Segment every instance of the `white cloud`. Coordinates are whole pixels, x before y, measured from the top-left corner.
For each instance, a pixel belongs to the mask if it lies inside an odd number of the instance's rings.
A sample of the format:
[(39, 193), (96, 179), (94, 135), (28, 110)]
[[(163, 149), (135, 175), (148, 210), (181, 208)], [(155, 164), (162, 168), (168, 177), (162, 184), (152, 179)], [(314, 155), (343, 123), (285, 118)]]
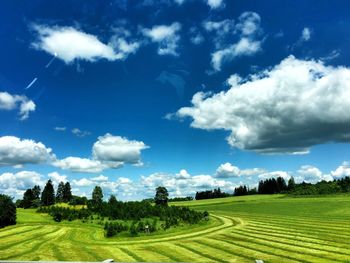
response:
[(154, 195), (155, 187), (162, 186), (166, 187), (171, 196), (181, 196), (194, 195), (196, 191), (201, 191), (215, 188), (220, 187), (223, 191), (233, 192), (236, 185), (232, 182), (224, 180), (217, 179), (210, 175), (196, 175), (192, 176), (185, 170), (181, 170), (178, 174), (158, 173), (154, 173), (148, 176), (141, 176), (140, 186), (145, 195), (152, 196)]
[(104, 182), (108, 181), (108, 177), (101, 175), (96, 177), (91, 178), (92, 181), (99, 182)]
[(29, 113), (35, 111), (36, 106), (34, 102), (23, 95), (13, 95), (7, 92), (0, 92), (0, 110), (8, 110), (6, 111), (18, 109), (19, 111), (19, 116), (20, 120), (24, 120), (28, 118), (29, 117)]
[(99, 173), (108, 168), (109, 167), (105, 164), (104, 164), (97, 160), (93, 160), (85, 158), (73, 157), (68, 157), (63, 159), (54, 161), (52, 164), (53, 166), (58, 167), (64, 170), (69, 170), (73, 172), (80, 172), (95, 173)]
[(67, 181), (67, 176), (65, 175), (61, 175), (57, 172), (51, 172), (53, 173), (49, 173), (48, 176), (52, 181), (55, 186), (56, 186), (61, 182), (62, 182), (66, 183)]
[(176, 114), (178, 118), (192, 117), (191, 127), (209, 130), (220, 129), (230, 131), (230, 135), (227, 139), (231, 146), (244, 150), (250, 150), (262, 153), (307, 153), (311, 146), (333, 141), (344, 142), (350, 141), (350, 116), (348, 112), (350, 108), (350, 68), (340, 67), (325, 66), (321, 61), (311, 61), (299, 60), (290, 56), (274, 67), (259, 74), (250, 76), (250, 80), (232, 86), (229, 90), (214, 94), (200, 92), (195, 94), (192, 99), (192, 107), (182, 107)]
[(311, 38), (311, 30), (307, 27), (305, 27), (302, 31), (301, 40), (307, 42), (305, 41), (309, 41)]
[(267, 171), (265, 169), (257, 168), (245, 169), (241, 170), (239, 167), (235, 166), (230, 163), (227, 162), (227, 163), (222, 164), (217, 168), (215, 176), (219, 178), (242, 177), (240, 176), (252, 176), (264, 173)]
[(238, 17), (239, 22), (236, 26), (236, 30), (241, 34), (244, 36), (252, 36), (260, 32), (261, 30), (260, 26), (261, 20), (261, 19), (258, 13), (252, 12), (248, 11), (250, 12), (245, 12), (241, 14), (239, 18)]
[(84, 60), (92, 62), (101, 59), (106, 59), (110, 61), (125, 59), (129, 54), (134, 53), (139, 48), (139, 44), (135, 42), (129, 43), (123, 38), (112, 37), (110, 43), (106, 44), (102, 42), (95, 36), (84, 32), (72, 27), (61, 27), (57, 26), (51, 27), (43, 25), (34, 25), (33, 28), (38, 34), (38, 40), (31, 45), (38, 50), (42, 50), (61, 59), (67, 63), (71, 63), (75, 60)]
[[(258, 40), (257, 37), (261, 34), (262, 30), (260, 26), (261, 19), (258, 13), (252, 12), (244, 12), (239, 16), (237, 25), (235, 25), (233, 20), (227, 19), (220, 21), (212, 22), (214, 21), (207, 21), (203, 23), (203, 27), (209, 32), (214, 32), (215, 36), (213, 40), (216, 50), (211, 55), (211, 62), (212, 66), (215, 71), (220, 71), (224, 62), (229, 62), (241, 56), (251, 56), (262, 50), (261, 49), (262, 40)], [(239, 35), (239, 40), (235, 43), (228, 44), (228, 40), (232, 38), (233, 35)]]
[(178, 46), (178, 43), (180, 39), (178, 32), (181, 28), (181, 27), (180, 23), (176, 22), (175, 22), (170, 25), (161, 25), (153, 26), (152, 29), (143, 29), (143, 34), (151, 39), (153, 42), (158, 43), (158, 54), (161, 55), (172, 55), (177, 56), (178, 54), (177, 50)]
[(349, 162), (343, 162), (335, 171), (331, 171), (331, 175), (336, 179), (339, 179), (348, 176), (350, 176), (350, 166)]
[(328, 181), (333, 181), (333, 177), (331, 175), (327, 174), (323, 174), (317, 167), (309, 165), (303, 165), (298, 171), (298, 176), (296, 176), (296, 182), (298, 182), (300, 183), (304, 181), (304, 182), (309, 183), (315, 183), (319, 182), (323, 180)]
[(206, 21), (202, 24), (205, 30), (209, 33), (214, 33), (214, 37), (209, 37), (212, 39), (216, 49), (219, 49), (226, 45), (229, 38), (234, 34), (235, 28), (234, 20), (232, 19), (224, 19), (226, 20), (218, 21)]
[(108, 133), (103, 136), (98, 137), (98, 141), (94, 143), (92, 151), (93, 151), (93, 158), (102, 162), (113, 163), (119, 164), (120, 163), (125, 163), (136, 164), (141, 162), (141, 151), (150, 147), (141, 141), (132, 140), (128, 140), (127, 138), (119, 136), (114, 136)]
[(4, 173), (0, 175), (0, 192), (17, 198), (21, 198), (23, 194), (26, 189), (31, 188), (35, 185), (37, 185), (42, 186), (43, 184), (42, 179), (41, 181), (42, 176), (36, 172), (32, 171), (21, 171), (17, 173)]
[(72, 134), (73, 134), (78, 137), (85, 137), (91, 134), (91, 132), (87, 131), (83, 131), (77, 128), (74, 128), (71, 130)]
[(142, 166), (141, 155), (141, 151), (150, 147), (141, 141), (129, 140), (127, 138), (119, 136), (114, 136), (108, 133), (103, 136), (98, 137), (98, 140), (94, 144), (92, 148), (92, 158), (68, 157), (58, 160), (53, 160), (52, 165), (56, 167), (74, 172), (99, 173), (106, 169), (113, 169), (122, 167), (125, 164), (131, 164), (137, 166)]
[(54, 130), (59, 131), (63, 131), (61, 132), (66, 131), (66, 127), (54, 127)]
[(249, 38), (241, 38), (238, 43), (232, 45), (226, 48), (216, 51), (211, 54), (211, 63), (215, 71), (220, 71), (223, 63), (226, 62), (231, 61), (238, 57), (243, 56), (249, 56), (253, 55), (261, 50), (261, 41), (256, 41), (252, 40)]
[(271, 178), (276, 178), (281, 177), (287, 182), (291, 177), (291, 176), (288, 172), (284, 171), (273, 171), (271, 172), (267, 172), (263, 173), (258, 176), (259, 179), (263, 180)]
[(205, 0), (207, 1), (207, 5), (212, 9), (217, 9), (221, 7), (224, 7), (224, 1), (222, 0)]
[(4, 136), (0, 138), (0, 166), (11, 166), (28, 164), (32, 164), (45, 163), (54, 158), (54, 156), (51, 149), (46, 147), (43, 143), (27, 139), (21, 139), (17, 137), (13, 136)]
[(94, 184), (94, 182), (86, 178), (83, 178), (78, 180), (74, 179), (72, 181), (72, 185), (78, 187), (83, 187), (90, 186)]

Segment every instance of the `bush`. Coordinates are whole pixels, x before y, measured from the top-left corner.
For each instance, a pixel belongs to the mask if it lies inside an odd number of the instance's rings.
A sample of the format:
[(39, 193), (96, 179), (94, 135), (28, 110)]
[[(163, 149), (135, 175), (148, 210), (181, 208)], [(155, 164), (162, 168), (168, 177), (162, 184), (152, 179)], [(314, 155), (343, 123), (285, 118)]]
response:
[(15, 225), (16, 223), (16, 207), (12, 200), (12, 198), (6, 195), (0, 194), (0, 228), (10, 225)]

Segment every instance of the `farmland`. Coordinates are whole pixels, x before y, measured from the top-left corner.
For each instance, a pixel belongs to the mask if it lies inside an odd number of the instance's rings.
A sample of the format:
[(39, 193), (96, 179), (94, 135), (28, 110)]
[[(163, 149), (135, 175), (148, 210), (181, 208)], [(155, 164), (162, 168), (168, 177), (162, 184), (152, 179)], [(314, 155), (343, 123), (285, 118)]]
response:
[(4, 228), (0, 230), (0, 260), (39, 260), (100, 261), (111, 257), (116, 261), (152, 261), (169, 262), (173, 261), (190, 262), (252, 262), (256, 259), (262, 259), (266, 262), (350, 262), (350, 195), (323, 196), (317, 197), (289, 197), (282, 195), (255, 195), (257, 196), (234, 197), (196, 201), (181, 202), (172, 204), (189, 206), (194, 209), (202, 211), (206, 210), (210, 212), (210, 220), (197, 225), (177, 228), (137, 237), (123, 237), (105, 238), (103, 227), (95, 222), (84, 223), (77, 221), (56, 223), (46, 214), (39, 214), (31, 209), (17, 209), (17, 225)]

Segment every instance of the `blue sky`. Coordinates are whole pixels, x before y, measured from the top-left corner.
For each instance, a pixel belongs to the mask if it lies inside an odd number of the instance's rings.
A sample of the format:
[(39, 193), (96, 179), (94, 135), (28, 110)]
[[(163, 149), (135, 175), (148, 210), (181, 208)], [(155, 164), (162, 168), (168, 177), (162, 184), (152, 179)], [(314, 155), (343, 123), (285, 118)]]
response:
[(196, 191), (219, 187), (230, 192), (240, 184), (256, 185), (259, 180), (275, 176), (294, 177), (299, 181), (313, 182), (336, 179), (349, 175), (350, 106), (349, 31), (348, 1), (295, 1), (288, 3), (276, 1), (175, 0), (115, 1), (2, 1), (0, 13), (0, 120), (0, 191), (19, 198), (25, 189), (36, 184), (43, 185), (50, 177), (57, 186), (59, 181), (70, 180), (75, 194), (90, 196), (91, 189), (97, 184), (101, 185), (106, 196), (114, 193), (121, 200), (139, 199), (152, 196), (157, 185), (165, 185), (173, 196), (193, 195)]

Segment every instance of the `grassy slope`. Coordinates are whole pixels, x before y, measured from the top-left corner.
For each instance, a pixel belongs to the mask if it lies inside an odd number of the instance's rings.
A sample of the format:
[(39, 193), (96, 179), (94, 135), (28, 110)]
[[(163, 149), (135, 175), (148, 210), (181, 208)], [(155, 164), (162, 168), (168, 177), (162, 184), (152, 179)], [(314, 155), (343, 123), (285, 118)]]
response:
[(104, 239), (102, 227), (98, 225), (75, 222), (67, 222), (55, 223), (46, 215), (37, 214), (32, 210), (18, 210), (18, 225), (0, 229), (0, 259), (37, 260), (49, 260), (100, 261), (107, 258), (113, 258), (120, 261), (174, 261), (197, 262), (251, 262), (255, 259), (263, 259), (267, 262), (350, 262), (350, 195), (297, 198), (286, 197), (282, 195), (251, 196), (174, 203), (178, 205), (187, 205), (199, 210), (208, 210), (212, 216), (211, 222), (189, 229), (177, 229), (146, 237)]

